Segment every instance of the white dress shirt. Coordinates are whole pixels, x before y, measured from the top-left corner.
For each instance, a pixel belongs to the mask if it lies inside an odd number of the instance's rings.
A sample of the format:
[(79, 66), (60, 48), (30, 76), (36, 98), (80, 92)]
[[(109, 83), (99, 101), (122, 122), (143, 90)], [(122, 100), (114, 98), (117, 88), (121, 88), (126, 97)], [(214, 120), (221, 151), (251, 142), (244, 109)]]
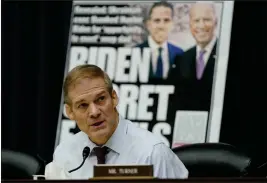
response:
[[(160, 139), (152, 133), (135, 125), (131, 121), (123, 119), (120, 115), (118, 126), (112, 136), (104, 146), (109, 147), (110, 151), (106, 156), (106, 164), (129, 165), (153, 165), (154, 173), (154, 177), (161, 178), (188, 178), (188, 171), (184, 165), (177, 156), (173, 153), (171, 149), (164, 144)], [(83, 166), (78, 170), (67, 174), (65, 179), (87, 179), (93, 177), (93, 166), (97, 164), (97, 158), (91, 150), (96, 146), (88, 137), (84, 132), (79, 132), (71, 138), (59, 144), (54, 152), (53, 161), (51, 164), (55, 164), (55, 166), (59, 167), (66, 172), (79, 166), (83, 162), (82, 152), (85, 146), (90, 147), (91, 151)], [(54, 179), (50, 175), (50, 179)], [(58, 180), (58, 177), (54, 178)]]
[(211, 54), (211, 53), (216, 42), (216, 36), (214, 36), (212, 40), (208, 43), (204, 49), (203, 49), (198, 45), (197, 44), (197, 49), (196, 60), (196, 62), (199, 57), (200, 52), (201, 50), (205, 50), (205, 53), (203, 57), (205, 66), (206, 66), (206, 65), (208, 61), (210, 56), (214, 56), (212, 55)]
[(157, 65), (157, 63), (159, 52), (158, 50), (161, 46), (162, 50), (162, 54), (163, 68), (163, 77), (165, 80), (168, 76), (169, 66), (170, 68), (168, 49), (168, 45), (167, 41), (162, 44), (163, 45), (158, 45), (152, 38), (151, 36), (148, 36), (148, 43), (151, 50), (152, 56), (152, 63), (153, 73), (156, 73)]

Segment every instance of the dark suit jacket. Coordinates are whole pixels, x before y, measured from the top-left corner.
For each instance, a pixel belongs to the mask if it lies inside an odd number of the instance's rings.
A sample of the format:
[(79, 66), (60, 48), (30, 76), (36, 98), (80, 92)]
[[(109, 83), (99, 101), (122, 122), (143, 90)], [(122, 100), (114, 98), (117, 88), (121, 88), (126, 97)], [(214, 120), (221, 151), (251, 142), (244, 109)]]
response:
[(217, 41), (216, 41), (204, 70), (201, 80), (197, 80), (196, 75), (196, 46), (192, 47), (181, 56), (176, 57), (176, 68), (170, 71), (170, 76), (176, 85), (175, 90), (175, 99), (177, 102), (177, 109), (182, 110), (198, 110), (209, 111), (211, 102), (211, 98), (213, 81), (214, 69), (215, 63), (216, 45)]
[[(180, 48), (170, 43), (168, 43), (168, 47), (169, 63), (169, 69), (170, 71), (172, 67), (175, 63), (177, 57), (182, 55), (183, 54), (183, 50)], [(155, 78), (153, 73), (152, 66), (152, 62), (150, 62), (150, 68), (149, 81), (152, 82), (156, 82), (162, 80), (162, 79)], [(142, 43), (136, 46), (136, 47), (145, 48), (149, 47), (148, 41), (147, 40)], [(169, 79), (169, 76), (168, 77)]]

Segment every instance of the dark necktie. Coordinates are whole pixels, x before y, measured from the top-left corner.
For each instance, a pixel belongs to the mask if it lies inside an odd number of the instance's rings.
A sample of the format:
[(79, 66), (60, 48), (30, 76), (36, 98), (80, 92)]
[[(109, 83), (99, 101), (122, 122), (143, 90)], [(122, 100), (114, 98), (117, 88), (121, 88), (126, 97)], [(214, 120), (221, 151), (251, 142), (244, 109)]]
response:
[(158, 54), (159, 52), (157, 62), (156, 75), (158, 78), (162, 78), (163, 76), (163, 66), (162, 53), (162, 49), (160, 46), (158, 49)]
[(105, 157), (108, 151), (108, 148), (104, 146), (105, 147), (96, 147), (95, 146), (94, 151), (97, 157), (98, 163), (99, 164), (105, 164)]

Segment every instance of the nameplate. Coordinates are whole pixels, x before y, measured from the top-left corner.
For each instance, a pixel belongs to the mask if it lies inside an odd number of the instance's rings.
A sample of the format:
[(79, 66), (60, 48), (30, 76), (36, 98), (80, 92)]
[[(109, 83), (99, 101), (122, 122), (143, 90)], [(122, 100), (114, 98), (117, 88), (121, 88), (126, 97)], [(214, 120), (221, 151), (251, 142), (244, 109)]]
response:
[(143, 178), (148, 177), (152, 178), (153, 176), (153, 165), (97, 165), (95, 166), (94, 167), (94, 177), (141, 177)]

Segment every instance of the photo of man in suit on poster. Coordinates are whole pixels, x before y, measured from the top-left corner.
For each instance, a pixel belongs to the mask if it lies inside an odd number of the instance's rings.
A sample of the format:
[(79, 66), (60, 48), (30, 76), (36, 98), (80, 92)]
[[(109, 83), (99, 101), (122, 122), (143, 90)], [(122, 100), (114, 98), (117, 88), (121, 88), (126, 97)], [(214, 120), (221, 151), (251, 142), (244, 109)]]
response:
[(209, 111), (210, 107), (214, 72), (214, 68), (216, 59), (216, 50), (217, 38), (215, 32), (217, 25), (217, 19), (214, 4), (207, 2), (199, 2), (192, 5), (189, 12), (190, 30), (193, 37), (195, 39), (196, 45), (190, 48), (181, 56), (177, 56), (176, 63), (177, 67), (171, 71), (171, 76), (172, 80), (176, 82), (176, 97), (178, 108), (178, 110), (186, 110)]
[(173, 18), (174, 12), (172, 4), (165, 1), (161, 1), (153, 4), (149, 11), (149, 16), (145, 23), (149, 34), (146, 40), (142, 43), (136, 46), (142, 48), (151, 47), (151, 57), (149, 77), (149, 81), (164, 81), (168, 78), (170, 69), (174, 63), (177, 56), (183, 54), (183, 50), (181, 48), (174, 45), (168, 42), (168, 36), (172, 28), (173, 24)]

